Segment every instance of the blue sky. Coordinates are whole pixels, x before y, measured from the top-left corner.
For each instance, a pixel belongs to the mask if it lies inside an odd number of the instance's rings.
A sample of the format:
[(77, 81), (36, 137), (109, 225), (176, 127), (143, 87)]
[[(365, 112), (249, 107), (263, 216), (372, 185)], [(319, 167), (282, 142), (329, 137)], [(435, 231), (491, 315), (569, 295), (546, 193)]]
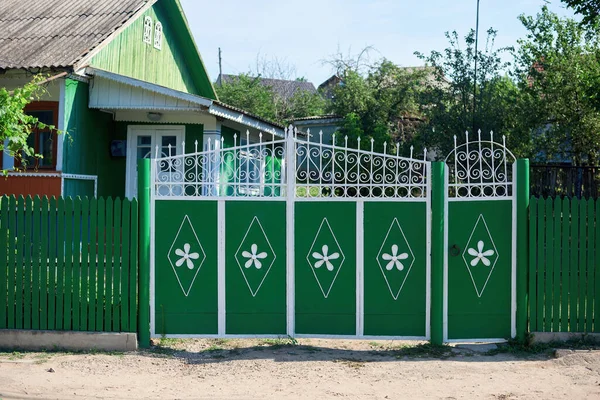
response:
[[(248, 72), (256, 63), (257, 55), (267, 58), (275, 57), (296, 67), (297, 74), (318, 85), (332, 74), (331, 67), (322, 63), (339, 49), (344, 53), (356, 53), (366, 46), (374, 46), (381, 55), (403, 66), (423, 65), (414, 55), (414, 51), (428, 53), (432, 50), (442, 50), (448, 45), (443, 32), (455, 30), (462, 36), (475, 26), (476, 0), (423, 0), (419, 2), (402, 0), (295, 0), (285, 1), (261, 0), (248, 1), (238, 0), (222, 0), (211, 2), (192, 0), (181, 0), (185, 12), (201, 54), (212, 80), (218, 77), (218, 46), (223, 50), (223, 72), (233, 74)], [(521, 14), (534, 15), (544, 3), (549, 3), (550, 9), (562, 15), (573, 16), (572, 12), (564, 8), (559, 0), (480, 0), (480, 38), (485, 38), (485, 32), (490, 26), (498, 30), (497, 47), (515, 45), (517, 40), (526, 33), (516, 17)]]

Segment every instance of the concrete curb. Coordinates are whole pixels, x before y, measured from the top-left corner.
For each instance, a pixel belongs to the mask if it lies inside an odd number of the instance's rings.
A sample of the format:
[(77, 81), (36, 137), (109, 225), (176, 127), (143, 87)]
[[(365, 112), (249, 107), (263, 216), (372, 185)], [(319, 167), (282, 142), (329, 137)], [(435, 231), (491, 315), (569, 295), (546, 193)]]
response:
[(137, 350), (137, 337), (136, 333), (118, 333), (88, 332), (29, 330), (6, 330), (4, 329), (0, 331), (0, 349), (17, 350), (55, 350), (57, 349), (75, 351), (90, 351), (94, 350), (101, 351), (133, 351)]
[(585, 340), (597, 343), (600, 343), (600, 333), (581, 333), (559, 332), (532, 332), (533, 338), (532, 343), (539, 343), (564, 342), (574, 340)]

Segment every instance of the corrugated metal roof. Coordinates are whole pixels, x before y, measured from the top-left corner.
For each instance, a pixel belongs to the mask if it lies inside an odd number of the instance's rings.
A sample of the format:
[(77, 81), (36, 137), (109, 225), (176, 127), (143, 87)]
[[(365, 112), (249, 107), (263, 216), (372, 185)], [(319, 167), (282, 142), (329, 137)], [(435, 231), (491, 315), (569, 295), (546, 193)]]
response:
[(139, 9), (157, 0), (40, 0), (33, 1), (20, 0), (1, 0), (0, 25), (0, 69), (19, 68), (60, 67), (72, 66), (84, 55), (97, 46), (113, 32), (130, 19)]
[[(312, 94), (316, 94), (317, 91), (313, 83), (304, 81), (272, 79), (268, 78), (256, 78), (260, 80), (261, 85), (271, 88), (272, 91), (283, 99), (288, 100), (292, 98), (297, 93), (303, 91)], [(224, 74), (218, 78), (217, 82), (226, 84), (234, 82), (239, 77), (236, 75)]]

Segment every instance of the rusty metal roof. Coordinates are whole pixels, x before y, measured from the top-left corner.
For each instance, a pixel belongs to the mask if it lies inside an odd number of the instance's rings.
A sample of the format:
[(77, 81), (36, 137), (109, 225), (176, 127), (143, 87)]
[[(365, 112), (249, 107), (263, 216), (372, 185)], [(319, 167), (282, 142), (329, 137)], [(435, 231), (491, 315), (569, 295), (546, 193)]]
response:
[(0, 0), (0, 69), (21, 68), (64, 67), (72, 66), (85, 55), (95, 48), (112, 33), (124, 24), (143, 7), (149, 3), (153, 3), (157, 0), (38, 0), (34, 1), (22, 0)]

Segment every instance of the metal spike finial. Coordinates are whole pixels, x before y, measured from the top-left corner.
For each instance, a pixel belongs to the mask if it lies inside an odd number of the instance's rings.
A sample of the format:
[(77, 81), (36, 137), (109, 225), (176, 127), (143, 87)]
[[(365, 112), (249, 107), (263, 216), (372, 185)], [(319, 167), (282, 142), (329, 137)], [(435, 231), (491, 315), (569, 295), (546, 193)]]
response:
[(347, 149), (348, 145), (348, 137), (346, 134), (344, 138), (345, 142), (345, 146)]
[(414, 146), (411, 145), (410, 148), (410, 156), (411, 160), (413, 158), (413, 154)]
[(194, 144), (195, 146), (195, 151), (197, 154), (198, 150), (198, 140), (195, 140)]
[(493, 141), (494, 133), (492, 129), (490, 132), (490, 141), (493, 142), (494, 140)]
[(481, 141), (481, 129), (479, 129), (478, 132), (478, 140)]
[(387, 154), (387, 142), (384, 142), (383, 145), (383, 150), (384, 154)]

